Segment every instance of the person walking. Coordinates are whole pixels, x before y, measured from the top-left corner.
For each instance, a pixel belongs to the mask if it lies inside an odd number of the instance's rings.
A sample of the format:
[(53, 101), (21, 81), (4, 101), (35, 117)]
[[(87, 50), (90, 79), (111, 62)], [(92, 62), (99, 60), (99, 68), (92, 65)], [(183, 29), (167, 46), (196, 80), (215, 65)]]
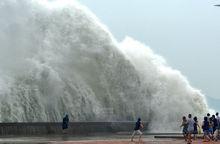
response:
[(185, 116), (183, 116), (182, 119), (182, 123), (180, 127), (183, 127), (182, 132), (183, 136), (186, 142), (187, 140), (187, 131), (188, 125), (187, 120)]
[(213, 139), (213, 131), (214, 123), (212, 117), (210, 117), (209, 122), (209, 130), (210, 138)]
[(218, 111), (216, 114), (217, 125), (216, 129), (214, 133), (214, 139), (216, 142), (219, 138), (220, 132), (220, 119)]
[(190, 139), (192, 139), (191, 135), (193, 134), (194, 130), (194, 120), (192, 119), (192, 115), (190, 114), (189, 113), (187, 122), (188, 124), (187, 133), (188, 141), (187, 139), (187, 144), (191, 144), (192, 140)]
[(204, 135), (204, 142), (206, 142), (210, 141), (210, 136), (211, 136), (209, 132), (209, 124), (208, 117), (204, 117), (204, 120), (202, 126), (203, 131)]
[(212, 115), (212, 121), (214, 125), (213, 126), (213, 134), (214, 134), (216, 130), (218, 125), (218, 121), (216, 117), (214, 116), (216, 115)]
[(199, 124), (198, 123), (197, 117), (195, 117), (193, 118), (194, 122), (194, 133), (193, 131), (194, 136), (194, 140), (196, 140), (198, 132), (198, 128), (200, 128)]
[(141, 131), (142, 128), (144, 127), (142, 121), (141, 123), (141, 118), (138, 118), (138, 119), (135, 125), (134, 131), (131, 137), (131, 141), (133, 142), (133, 137), (134, 139), (135, 134), (139, 134), (139, 142), (140, 144), (141, 137), (143, 133)]

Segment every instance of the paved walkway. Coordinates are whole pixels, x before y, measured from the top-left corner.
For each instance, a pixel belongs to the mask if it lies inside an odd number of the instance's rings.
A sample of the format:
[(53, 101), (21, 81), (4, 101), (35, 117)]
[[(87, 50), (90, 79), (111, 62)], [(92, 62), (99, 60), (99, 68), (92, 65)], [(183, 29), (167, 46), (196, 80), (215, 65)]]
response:
[[(99, 141), (95, 140), (97, 141), (74, 141), (58, 142), (50, 142), (50, 144), (139, 144), (137, 141), (133, 142), (131, 142), (128, 140), (97, 140)], [(170, 140), (163, 139), (159, 140), (143, 140), (140, 144), (188, 144), (183, 140)], [(204, 142), (201, 140), (196, 140), (198, 141), (193, 141), (192, 144), (220, 144), (220, 140), (219, 142)]]
[[(129, 137), (131, 136), (129, 135), (115, 135), (91, 136), (87, 136), (79, 137), (81, 136), (61, 135), (51, 135), (53, 136), (47, 135), (43, 135), (45, 136), (29, 136), (31, 137), (23, 136), (12, 136), (6, 137), (0, 136), (0, 144), (27, 144), (138, 144), (137, 140), (138, 140), (136, 136), (135, 142), (130, 142)], [(146, 136), (144, 136), (141, 143), (139, 144), (188, 144), (181, 138), (154, 138), (154, 136), (150, 135)], [(220, 144), (220, 141), (216, 142), (203, 142), (202, 138), (197, 140), (198, 141), (193, 141), (193, 143), (191, 144)]]

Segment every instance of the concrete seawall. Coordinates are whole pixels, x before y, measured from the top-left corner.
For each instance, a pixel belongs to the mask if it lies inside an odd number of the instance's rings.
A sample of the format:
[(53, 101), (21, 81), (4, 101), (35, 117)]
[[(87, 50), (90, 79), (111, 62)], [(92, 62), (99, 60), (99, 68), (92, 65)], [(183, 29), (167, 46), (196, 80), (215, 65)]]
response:
[[(38, 122), (34, 123), (0, 123), (0, 135), (38, 135), (57, 134), (62, 134), (62, 123), (56, 122), (58, 123), (44, 122)], [(69, 122), (68, 134), (79, 135), (85, 135), (97, 133), (109, 133), (128, 132), (132, 132), (133, 128), (134, 128), (135, 122)], [(148, 123), (144, 122), (145, 127), (144, 130), (147, 130), (147, 124)]]

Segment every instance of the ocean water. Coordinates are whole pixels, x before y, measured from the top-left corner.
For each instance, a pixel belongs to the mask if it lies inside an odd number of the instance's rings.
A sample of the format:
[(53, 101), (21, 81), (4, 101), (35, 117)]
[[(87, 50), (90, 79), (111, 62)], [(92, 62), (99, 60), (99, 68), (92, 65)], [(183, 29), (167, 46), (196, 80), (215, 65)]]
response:
[(198, 90), (192, 87), (185, 76), (182, 75), (181, 72), (170, 67), (162, 56), (154, 53), (151, 48), (140, 42), (130, 37), (125, 37), (124, 41), (117, 41), (105, 25), (87, 8), (76, 1), (42, 0), (1, 0), (0, 3), (0, 106), (0, 122), (30, 122), (45, 121), (50, 122), (61, 121), (64, 114), (68, 113), (71, 121), (133, 121), (140, 117), (145, 121), (149, 121), (149, 127), (151, 131), (178, 131), (182, 116), (191, 113), (200, 117), (209, 110), (204, 95)]

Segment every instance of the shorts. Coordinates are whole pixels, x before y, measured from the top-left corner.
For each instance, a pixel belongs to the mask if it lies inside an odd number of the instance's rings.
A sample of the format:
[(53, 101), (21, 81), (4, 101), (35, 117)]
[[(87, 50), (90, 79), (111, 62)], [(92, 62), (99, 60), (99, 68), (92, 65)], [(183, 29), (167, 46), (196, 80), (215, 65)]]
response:
[(205, 135), (209, 135), (210, 134), (209, 130), (203, 130), (204, 134)]
[(183, 134), (187, 134), (187, 128), (183, 128), (182, 132)]
[(193, 134), (194, 130), (194, 127), (190, 128), (192, 127), (188, 127), (187, 131), (189, 131), (187, 132)]
[(139, 130), (135, 130), (132, 135), (138, 134), (140, 135), (144, 134)]
[(198, 134), (198, 130), (194, 130), (193, 134)]
[(209, 128), (209, 133), (213, 134), (213, 128)]

